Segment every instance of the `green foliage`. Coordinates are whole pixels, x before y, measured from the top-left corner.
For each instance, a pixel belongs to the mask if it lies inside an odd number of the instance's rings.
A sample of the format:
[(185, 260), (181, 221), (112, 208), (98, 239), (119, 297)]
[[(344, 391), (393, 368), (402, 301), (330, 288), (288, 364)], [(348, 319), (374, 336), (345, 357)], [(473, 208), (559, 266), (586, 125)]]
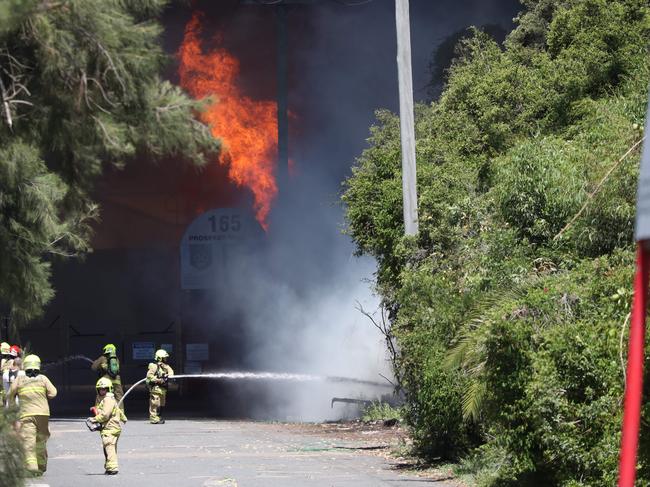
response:
[(5, 250), (0, 257), (0, 301), (9, 308), (19, 323), (37, 316), (54, 293), (49, 282), (52, 258), (78, 256), (89, 250), (89, 221), (97, 216), (97, 209), (89, 195), (96, 179), (107, 165), (120, 167), (136, 158), (158, 159), (171, 156), (200, 165), (205, 163), (207, 154), (218, 152), (219, 144), (194, 117), (202, 105), (188, 98), (181, 90), (160, 79), (159, 74), (166, 60), (159, 43), (161, 27), (155, 18), (169, 2), (162, 0), (78, 0), (31, 2), (0, 1), (0, 176), (0, 246)]
[(49, 284), (50, 262), (40, 258), (45, 253), (57, 254), (69, 251), (87, 251), (87, 244), (83, 236), (88, 233), (84, 223), (73, 218), (65, 220), (60, 215), (60, 207), (67, 191), (67, 186), (57, 175), (49, 171), (34, 147), (17, 140), (0, 150), (0, 239), (4, 250), (0, 255), (0, 267), (3, 271), (3, 279), (0, 285), (0, 295), (10, 303), (22, 303), (13, 309), (17, 319), (26, 319), (37, 314), (54, 294)]
[(403, 412), (401, 408), (392, 407), (390, 404), (378, 401), (374, 402), (364, 409), (361, 417), (362, 421), (367, 422), (379, 421), (396, 420), (401, 421), (403, 418)]
[(0, 412), (0, 473), (0, 487), (22, 487), (24, 485), (24, 462), (23, 451), (18, 433), (14, 429), (13, 425), (17, 418), (15, 412), (4, 408)]
[[(481, 486), (523, 485), (602, 486), (614, 484), (619, 438), (625, 336), (633, 271), (633, 229), (639, 150), (622, 157), (642, 136), (650, 74), (650, 8), (642, 0), (524, 0), (524, 8), (503, 47), (478, 30), (459, 43), (446, 86), (437, 102), (416, 108), (416, 143), (420, 228), (417, 238), (403, 238), (399, 133), (398, 118), (381, 110), (371, 131), (370, 146), (358, 159), (353, 174), (343, 185), (349, 231), (359, 251), (378, 258), (377, 285), (389, 310), (399, 350), (396, 366), (407, 398), (406, 418), (412, 426), (419, 452), (430, 457), (466, 457), (464, 469), (473, 469)], [(642, 483), (650, 481), (647, 461), (650, 441), (642, 440), (639, 475)]]
[(489, 427), (488, 436), (490, 440), (483, 448), (483, 455), (505, 454), (505, 460), (497, 472), (488, 470), (481, 473), (486, 485), (532, 485), (542, 482), (552, 485), (573, 485), (571, 479), (581, 478), (584, 485), (613, 485), (618, 459), (621, 396), (623, 391), (623, 365), (619, 358), (621, 328), (625, 323), (628, 301), (618, 297), (618, 292), (631, 282), (633, 253), (627, 251), (594, 260), (585, 260), (570, 271), (552, 273), (536, 281), (513, 299), (507, 299), (495, 308), (486, 311), (485, 326), (481, 327), (482, 343), (477, 359), (484, 365), (473, 378), (486, 385), (480, 419)]

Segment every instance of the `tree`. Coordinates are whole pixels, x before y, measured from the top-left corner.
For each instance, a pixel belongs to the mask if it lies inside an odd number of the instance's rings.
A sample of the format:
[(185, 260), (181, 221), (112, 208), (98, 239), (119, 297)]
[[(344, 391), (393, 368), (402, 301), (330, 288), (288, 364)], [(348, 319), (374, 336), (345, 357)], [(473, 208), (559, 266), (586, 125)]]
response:
[(90, 195), (93, 183), (107, 166), (121, 167), (137, 158), (155, 159), (171, 155), (197, 165), (205, 164), (208, 156), (219, 151), (219, 143), (194, 116), (201, 105), (187, 97), (180, 89), (161, 79), (159, 73), (167, 60), (159, 44), (160, 26), (156, 19), (168, 2), (163, 0), (0, 0), (0, 249), (0, 302), (7, 306), (16, 322), (24, 322), (38, 316), (54, 293), (50, 280), (52, 259), (80, 256), (89, 251), (90, 222), (100, 214)]

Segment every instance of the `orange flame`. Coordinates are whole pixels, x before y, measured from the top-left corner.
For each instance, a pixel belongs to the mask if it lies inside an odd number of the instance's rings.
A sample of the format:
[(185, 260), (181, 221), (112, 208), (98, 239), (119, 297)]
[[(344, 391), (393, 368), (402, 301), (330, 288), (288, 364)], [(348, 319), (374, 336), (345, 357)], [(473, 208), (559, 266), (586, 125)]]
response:
[(274, 175), (274, 165), (277, 158), (277, 106), (275, 102), (265, 101), (256, 101), (242, 94), (235, 81), (239, 73), (239, 61), (223, 48), (219, 48), (203, 53), (200, 38), (201, 27), (199, 14), (195, 13), (185, 28), (184, 38), (179, 51), (180, 64), (179, 71), (181, 84), (193, 97), (200, 99), (209, 96), (216, 98), (199, 117), (209, 125), (213, 135), (223, 140), (223, 150), (219, 163), (228, 165), (229, 176), (237, 185), (249, 187), (253, 194), (256, 217), (264, 229), (268, 228), (267, 218), (269, 214), (272, 202), (278, 191)]

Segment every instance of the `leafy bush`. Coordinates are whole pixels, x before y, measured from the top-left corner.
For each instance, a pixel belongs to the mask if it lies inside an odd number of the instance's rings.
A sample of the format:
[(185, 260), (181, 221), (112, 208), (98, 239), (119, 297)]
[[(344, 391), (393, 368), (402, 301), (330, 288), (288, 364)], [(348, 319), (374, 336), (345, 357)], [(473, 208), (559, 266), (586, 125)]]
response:
[(387, 403), (375, 401), (364, 409), (361, 417), (362, 421), (367, 422), (380, 421), (395, 420), (402, 421), (403, 417), (403, 413), (402, 409), (398, 407), (394, 407)]
[[(516, 28), (501, 46), (477, 30), (460, 43), (444, 90), (438, 102), (416, 108), (416, 124), (420, 233), (415, 239), (402, 236), (399, 118), (381, 110), (367, 148), (343, 187), (349, 230), (359, 252), (374, 255), (378, 262), (377, 284), (390, 314), (400, 353), (396, 365), (407, 398), (406, 419), (412, 425), (418, 450), (428, 457), (465, 458), (465, 470), (474, 469), (481, 486), (527, 485), (594, 486), (612, 485), (616, 476), (626, 336), (634, 257), (632, 237), (639, 155), (638, 148), (621, 157), (641, 139), (650, 77), (650, 7), (642, 0), (526, 0)], [(650, 439), (644, 422), (639, 465), (640, 483), (650, 482)], [(650, 420), (650, 405), (644, 404), (644, 417)]]
[(18, 435), (14, 430), (13, 426), (16, 416), (13, 412), (3, 408), (0, 412), (0, 487), (22, 487), (24, 484), (24, 460), (22, 446)]

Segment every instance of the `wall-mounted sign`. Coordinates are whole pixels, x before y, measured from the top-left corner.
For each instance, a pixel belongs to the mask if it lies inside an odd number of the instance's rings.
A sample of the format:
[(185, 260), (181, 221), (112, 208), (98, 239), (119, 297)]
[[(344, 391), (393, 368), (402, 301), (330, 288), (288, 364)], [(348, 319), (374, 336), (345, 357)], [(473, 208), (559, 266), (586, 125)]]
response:
[(218, 279), (226, 266), (233, 249), (240, 248), (245, 241), (250, 240), (261, 233), (261, 227), (251, 214), (245, 210), (237, 208), (221, 208), (210, 210), (197, 217), (187, 228), (181, 240), (180, 247), (181, 271), (181, 289), (207, 289), (214, 288)]
[(132, 342), (132, 354), (133, 360), (153, 360), (155, 351), (155, 344), (152, 342)]

